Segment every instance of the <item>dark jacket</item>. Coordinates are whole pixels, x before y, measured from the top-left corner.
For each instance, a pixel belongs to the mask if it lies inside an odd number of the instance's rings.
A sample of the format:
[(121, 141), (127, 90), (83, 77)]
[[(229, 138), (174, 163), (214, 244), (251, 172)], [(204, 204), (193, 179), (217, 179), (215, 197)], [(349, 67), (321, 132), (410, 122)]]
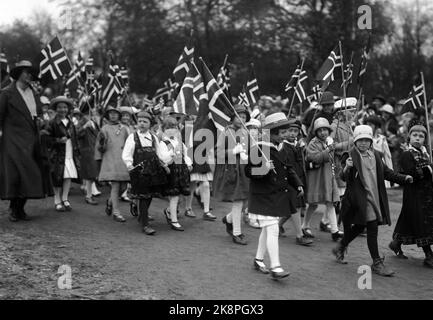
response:
[[(44, 156), (41, 151), (41, 147), (39, 133), (40, 130), (38, 121), (33, 118), (24, 100), (16, 87), (16, 82), (13, 82), (0, 93), (0, 130), (4, 133), (0, 141), (0, 198), (4, 199), (21, 198), (35, 199), (42, 198), (53, 193), (49, 178), (49, 174), (43, 171), (47, 165), (44, 161)], [(34, 96), (37, 104), (37, 111), (40, 116), (41, 113), (41, 106), (38, 97)]]
[(245, 175), (250, 178), (249, 197), (249, 212), (255, 214), (280, 217), (289, 216), (296, 212), (296, 190), (299, 186), (303, 186), (302, 182), (296, 174), (285, 152), (278, 151), (275, 145), (263, 142), (259, 144), (264, 154), (268, 154), (269, 159), (273, 161), (275, 168), (275, 172), (272, 170), (265, 174), (261, 167), (262, 153), (257, 148), (257, 146), (252, 147), (250, 151), (249, 162), (245, 168)]
[(66, 127), (58, 116), (56, 117), (50, 121), (46, 129), (48, 134), (47, 138), (49, 151), (49, 157), (51, 169), (51, 175), (54, 187), (61, 187), (63, 184), (63, 179), (65, 166), (66, 144), (60, 141), (62, 138), (66, 137), (71, 140), (73, 149), (73, 158), (78, 174), (80, 171), (79, 150), (76, 131), (71, 119), (68, 118), (69, 121)]
[(77, 135), (80, 152), (80, 164), (81, 168), (80, 175), (81, 178), (87, 180), (96, 180), (99, 174), (99, 172), (96, 160), (94, 158), (94, 152), (96, 144), (96, 140), (100, 129), (98, 124), (91, 120), (95, 127), (89, 127), (83, 128), (88, 121), (84, 116), (81, 122), (80, 121), (76, 128)]
[[(286, 154), (283, 156), (286, 157), (289, 164), (292, 165), (295, 172), (298, 177), (301, 181), (304, 187), (304, 191), (307, 192), (307, 181), (305, 163), (304, 149), (297, 144), (296, 146), (292, 145), (287, 142), (284, 142), (281, 152)], [(297, 208), (305, 207), (306, 205), (304, 197), (297, 197), (297, 192), (290, 192), (294, 195), (294, 200), (296, 203)]]
[[(361, 155), (354, 147), (349, 151), (349, 155), (344, 155), (342, 160), (343, 166), (343, 170), (340, 177), (346, 182), (347, 186), (342, 202), (342, 219), (345, 224), (351, 224), (366, 225), (367, 221), (366, 217), (367, 195), (365, 188), (365, 182), (363, 177), (361, 161)], [(384, 180), (395, 182), (401, 185), (406, 184), (404, 175), (399, 174), (390, 169), (382, 162), (381, 157), (377, 151), (375, 151), (377, 180), (379, 194), (381, 215), (378, 224), (380, 225), (391, 224), (388, 200)], [(352, 157), (353, 163), (353, 167), (344, 172), (348, 156)]]

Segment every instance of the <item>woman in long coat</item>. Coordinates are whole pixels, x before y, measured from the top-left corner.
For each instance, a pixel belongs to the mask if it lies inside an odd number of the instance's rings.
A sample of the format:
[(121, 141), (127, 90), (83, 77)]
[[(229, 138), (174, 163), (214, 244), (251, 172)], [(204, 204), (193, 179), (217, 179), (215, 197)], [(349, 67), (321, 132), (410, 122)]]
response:
[(55, 193), (54, 202), (56, 211), (62, 212), (72, 210), (68, 197), (72, 179), (78, 179), (80, 170), (79, 149), (76, 131), (72, 121), (69, 115), (72, 110), (72, 101), (65, 97), (59, 96), (52, 100), (50, 105), (50, 109), (56, 110), (56, 117), (50, 121), (46, 129), (47, 133), (49, 152), (49, 156), (51, 167), (51, 176), (53, 183)]
[(414, 177), (414, 183), (409, 185), (404, 185), (403, 198), (403, 205), (393, 235), (393, 240), (389, 246), (398, 256), (405, 257), (401, 249), (401, 245), (410, 245), (415, 244), (423, 249), (425, 256), (424, 265), (433, 269), (433, 253), (431, 247), (433, 243), (433, 183), (432, 178), (433, 166), (427, 151), (424, 145), (425, 138), (427, 137), (427, 131), (425, 127), (420, 125), (415, 125), (410, 130), (409, 137), (410, 141), (408, 150), (403, 152), (400, 162), (401, 168), (401, 172)]
[(40, 112), (40, 101), (35, 96), (30, 86), (30, 81), (37, 78), (38, 71), (27, 61), (20, 61), (10, 72), (11, 77), (16, 80), (0, 93), (0, 198), (4, 200), (11, 200), (9, 220), (14, 221), (28, 219), (24, 209), (27, 199), (39, 199), (52, 194), (52, 188), (47, 178), (48, 174), (44, 173), (44, 163), (40, 145), (39, 128), (36, 117)]
[[(247, 163), (248, 143), (249, 143), (248, 132), (242, 127), (241, 120), (234, 116), (231, 123), (219, 137), (216, 146), (216, 154), (217, 164), (216, 164), (213, 184), (214, 196), (217, 200), (223, 201), (232, 202), (232, 209), (230, 213), (223, 218), (223, 222), (226, 226), (227, 231), (232, 237), (235, 243), (243, 245), (247, 244), (241, 231), (242, 207), (248, 198), (249, 190), (249, 180), (246, 176), (244, 171)], [(248, 112), (244, 106), (238, 105), (234, 108), (244, 123), (249, 122), (249, 116)]]
[(99, 174), (97, 163), (94, 157), (95, 148), (96, 142), (97, 137), (100, 130), (98, 123), (94, 119), (83, 116), (76, 127), (81, 159), (81, 170), (80, 174), (85, 183), (86, 189), (86, 195), (85, 202), (91, 205), (95, 205), (98, 203), (93, 199), (92, 190), (92, 185), (96, 180)]

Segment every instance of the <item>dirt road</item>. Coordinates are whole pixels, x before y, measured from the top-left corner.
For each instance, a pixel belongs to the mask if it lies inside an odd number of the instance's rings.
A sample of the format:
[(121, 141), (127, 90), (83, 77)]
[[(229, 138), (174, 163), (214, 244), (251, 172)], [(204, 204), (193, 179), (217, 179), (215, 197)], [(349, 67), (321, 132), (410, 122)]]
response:
[[(127, 204), (121, 204), (128, 221), (123, 224), (117, 223), (104, 214), (104, 204), (107, 192), (99, 200), (101, 204), (95, 207), (86, 205), (76, 185), (70, 197), (74, 210), (68, 213), (58, 213), (53, 210), (52, 199), (28, 202), (27, 213), (34, 218), (29, 222), (9, 223), (6, 212), (7, 202), (0, 202), (0, 299), (231, 299), (433, 299), (433, 271), (422, 266), (423, 257), (422, 250), (416, 247), (405, 247), (409, 260), (396, 259), (387, 247), (392, 235), (392, 227), (381, 227), (379, 231), (379, 243), (381, 254), (386, 255), (386, 263), (397, 272), (394, 278), (384, 278), (373, 275), (372, 290), (358, 290), (358, 266), (371, 263), (365, 238), (357, 238), (349, 249), (347, 258), (349, 265), (336, 264), (330, 253), (334, 245), (329, 234), (317, 230), (320, 214), (315, 215), (313, 223), (316, 240), (314, 246), (309, 248), (296, 245), (290, 222), (286, 224), (288, 237), (280, 239), (280, 252), (282, 265), (293, 274), (285, 281), (273, 282), (268, 276), (257, 273), (252, 267), (259, 231), (243, 225), (244, 231), (250, 243), (246, 246), (235, 245), (226, 233), (221, 219), (229, 209), (229, 203), (211, 203), (219, 221), (211, 222), (183, 217), (180, 221), (186, 232), (171, 231), (161, 212), (167, 202), (157, 199), (152, 203), (151, 212), (155, 219), (152, 226), (158, 231), (154, 237), (145, 236), (141, 231), (137, 222), (128, 212)], [(72, 290), (62, 290), (58, 289), (58, 268), (62, 265), (69, 265), (72, 270)], [(389, 190), (391, 216), (395, 224), (400, 208), (401, 190)], [(201, 211), (195, 206), (196, 214)]]

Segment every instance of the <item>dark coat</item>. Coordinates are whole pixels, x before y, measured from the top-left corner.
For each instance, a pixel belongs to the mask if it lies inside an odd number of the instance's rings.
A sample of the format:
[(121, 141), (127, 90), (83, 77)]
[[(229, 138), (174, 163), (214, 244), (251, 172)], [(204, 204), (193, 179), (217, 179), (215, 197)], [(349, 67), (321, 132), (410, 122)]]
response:
[(429, 163), (430, 169), (426, 165), (418, 168), (413, 154), (409, 151), (404, 151), (401, 157), (400, 164), (402, 173), (413, 176), (414, 180), (413, 184), (404, 185), (402, 209), (393, 234), (393, 239), (396, 239), (405, 245), (416, 244), (419, 246), (433, 245), (433, 189), (432, 174), (430, 170), (433, 166)]
[[(46, 172), (48, 164), (41, 149), (40, 138), (39, 134), (40, 130), (39, 122), (35, 119), (33, 119), (24, 100), (16, 87), (15, 81), (1, 92), (0, 97), (0, 130), (4, 133), (0, 141), (0, 198), (5, 199), (19, 198), (38, 199), (53, 194), (48, 172)], [(41, 106), (37, 97), (34, 98), (37, 104), (37, 111), (40, 116), (41, 113)]]
[(51, 169), (51, 176), (54, 187), (61, 187), (63, 184), (63, 179), (65, 166), (66, 144), (59, 141), (65, 137), (71, 139), (73, 150), (73, 158), (78, 174), (80, 171), (79, 150), (76, 131), (71, 119), (69, 119), (67, 126), (64, 125), (60, 118), (56, 117), (50, 121), (46, 129), (48, 134), (47, 137), (49, 152), (49, 157)]
[(216, 200), (230, 202), (247, 200), (248, 196), (249, 180), (245, 174), (245, 167), (248, 162), (241, 159), (239, 154), (235, 155), (232, 154), (232, 150), (236, 145), (235, 137), (239, 137), (239, 142), (243, 145), (245, 150), (248, 150), (249, 140), (247, 131), (244, 129), (239, 129), (235, 131), (233, 126), (228, 126), (224, 132), (221, 132), (216, 145), (216, 157), (217, 163), (215, 167), (213, 186), (213, 194)]
[(96, 140), (100, 129), (98, 124), (91, 120), (95, 127), (88, 127), (84, 128), (84, 126), (87, 122), (87, 118), (83, 118), (77, 126), (76, 129), (78, 141), (80, 152), (80, 164), (81, 168), (80, 175), (81, 178), (87, 180), (96, 180), (99, 174), (97, 163), (94, 157), (94, 152), (96, 144)]
[[(346, 182), (347, 186), (342, 202), (342, 218), (345, 225), (350, 224), (367, 225), (366, 211), (367, 201), (367, 193), (364, 186), (366, 184), (363, 177), (361, 161), (361, 155), (354, 147), (349, 151), (349, 155), (344, 155), (342, 161), (344, 170), (346, 160), (348, 156), (352, 157), (353, 163), (353, 167), (341, 173), (341, 178)], [(380, 202), (381, 215), (378, 220), (379, 225), (391, 224), (388, 200), (384, 180), (395, 182), (401, 185), (406, 184), (404, 175), (399, 174), (390, 169), (382, 162), (380, 154), (375, 150), (377, 179)]]
[[(296, 205), (296, 190), (299, 186), (303, 186), (302, 182), (296, 174), (285, 152), (278, 151), (276, 147), (270, 144), (260, 143), (263, 153), (268, 154), (273, 162), (275, 167), (275, 173), (272, 169), (266, 174), (260, 174), (261, 156), (258, 157), (254, 155), (261, 155), (261, 151), (256, 151), (252, 148), (250, 153), (249, 162), (245, 169), (246, 176), (250, 178), (249, 199), (249, 212), (253, 214), (278, 217), (288, 217), (292, 214), (297, 212)], [(257, 170), (259, 172), (253, 172), (253, 169)]]
[[(294, 146), (288, 143), (284, 143), (281, 152), (285, 153), (284, 157), (288, 157), (288, 163), (292, 165), (295, 172), (301, 181), (304, 187), (304, 191), (307, 191), (305, 160), (304, 152), (305, 150), (298, 145)], [(297, 197), (295, 191), (294, 195), (297, 209), (298, 208), (306, 207), (305, 198), (303, 197)]]

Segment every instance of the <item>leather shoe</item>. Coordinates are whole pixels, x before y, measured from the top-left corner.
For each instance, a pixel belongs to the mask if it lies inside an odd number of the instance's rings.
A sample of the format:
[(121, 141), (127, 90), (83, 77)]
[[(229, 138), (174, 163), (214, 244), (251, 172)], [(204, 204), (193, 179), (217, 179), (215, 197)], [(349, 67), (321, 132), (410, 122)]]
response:
[(144, 226), (143, 228), (143, 232), (147, 235), (153, 235), (157, 232), (149, 226)]
[(117, 222), (126, 222), (125, 218), (120, 214), (118, 213), (114, 214), (113, 215), (113, 219)]
[(304, 236), (300, 237), (296, 237), (296, 244), (304, 246), (311, 246), (309, 245), (313, 244), (313, 240), (310, 238), (308, 238)]
[(233, 226), (233, 224), (228, 222), (226, 216), (224, 216), (222, 220), (223, 224), (225, 224), (226, 228), (226, 232), (230, 235), (232, 236)]
[(19, 219), (15, 214), (11, 212), (9, 215), (8, 219), (10, 220), (8, 221), (14, 222), (18, 222), (19, 220)]
[[(178, 231), (184, 231), (184, 228), (177, 222), (170, 222), (170, 225), (173, 230)], [(178, 224), (178, 226), (174, 225), (177, 224)]]
[(97, 201), (92, 198), (94, 197), (86, 197), (85, 200), (86, 203), (90, 205), (98, 205), (98, 202)]
[(344, 234), (344, 233), (340, 231), (336, 231), (338, 232), (332, 233), (332, 239), (334, 242), (339, 240), (339, 239), (343, 238)]
[(238, 236), (232, 236), (233, 242), (240, 245), (246, 245), (248, 244), (246, 240), (245, 241), (245, 236), (242, 234)]
[(258, 264), (258, 262), (262, 262), (263, 264), (263, 260), (254, 259), (254, 266), (255, 270), (256, 270), (264, 274), (268, 274), (270, 273), (269, 269), (265, 266), (262, 266)]
[(278, 268), (282, 268), (279, 266), (270, 270), (271, 274), (271, 278), (274, 280), (277, 280), (285, 278), (289, 276), (290, 274), (289, 272), (285, 271), (278, 272), (272, 271)]
[(331, 232), (330, 229), (330, 228), (329, 224), (326, 224), (321, 221), (319, 227), (322, 232)]

